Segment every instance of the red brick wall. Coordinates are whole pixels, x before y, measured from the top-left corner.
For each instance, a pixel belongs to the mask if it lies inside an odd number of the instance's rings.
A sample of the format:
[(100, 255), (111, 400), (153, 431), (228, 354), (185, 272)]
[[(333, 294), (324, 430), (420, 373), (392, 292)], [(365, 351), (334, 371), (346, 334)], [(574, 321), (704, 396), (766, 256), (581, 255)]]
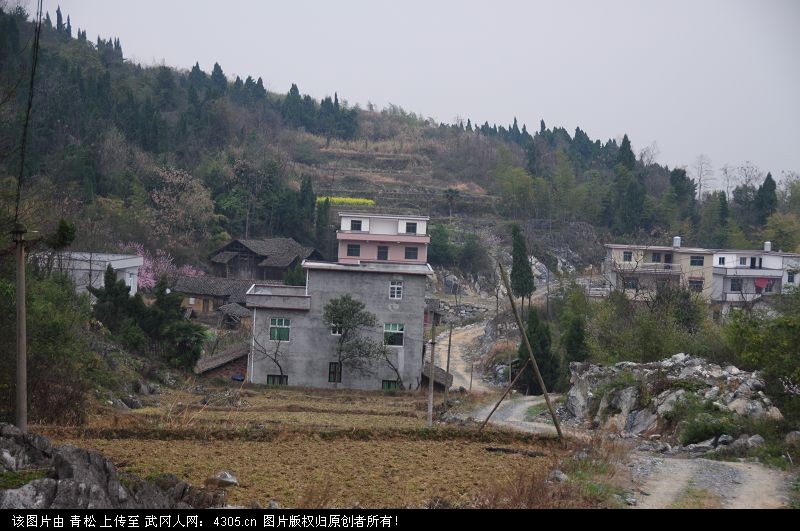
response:
[(210, 377), (221, 377), (229, 380), (234, 375), (238, 374), (246, 376), (248, 356), (242, 356), (242, 357), (204, 373), (203, 376)]

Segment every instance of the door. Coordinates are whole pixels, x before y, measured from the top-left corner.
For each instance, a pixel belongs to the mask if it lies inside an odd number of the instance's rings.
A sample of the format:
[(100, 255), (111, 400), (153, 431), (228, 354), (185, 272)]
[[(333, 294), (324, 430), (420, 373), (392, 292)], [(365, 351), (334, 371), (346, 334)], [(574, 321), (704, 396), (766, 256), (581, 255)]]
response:
[(664, 262), (665, 266), (664, 266), (666, 270), (672, 269), (671, 265), (673, 262), (673, 255), (670, 253), (664, 255)]

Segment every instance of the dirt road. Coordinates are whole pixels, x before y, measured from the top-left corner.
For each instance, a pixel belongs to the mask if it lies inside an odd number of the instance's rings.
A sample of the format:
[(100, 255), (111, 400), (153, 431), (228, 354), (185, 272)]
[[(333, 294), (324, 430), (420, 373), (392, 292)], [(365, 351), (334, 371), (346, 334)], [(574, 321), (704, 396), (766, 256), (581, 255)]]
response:
[[(463, 388), (470, 389), (470, 377), (471, 363), (474, 356), (477, 366), (477, 338), (484, 334), (485, 321), (467, 326), (454, 328), (452, 337), (451, 350), (450, 371), (453, 376), (453, 389)], [(445, 369), (448, 340), (448, 330), (444, 329), (442, 333), (437, 335), (437, 364)], [(475, 370), (472, 381), (472, 392), (490, 392), (496, 390), (481, 380), (479, 372)]]
[(635, 482), (642, 482), (637, 495), (637, 508), (695, 507), (700, 506), (727, 508), (781, 508), (787, 506), (789, 477), (783, 472), (752, 463), (714, 461), (701, 458), (688, 459), (678, 458), (661, 458), (646, 454), (635, 457), (631, 464)]

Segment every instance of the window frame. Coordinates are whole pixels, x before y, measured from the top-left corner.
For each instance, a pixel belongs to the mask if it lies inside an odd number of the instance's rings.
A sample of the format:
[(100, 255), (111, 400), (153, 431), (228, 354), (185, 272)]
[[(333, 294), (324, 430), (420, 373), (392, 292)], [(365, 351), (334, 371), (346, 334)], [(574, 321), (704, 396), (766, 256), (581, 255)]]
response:
[(653, 264), (654, 263), (661, 263), (662, 261), (662, 253), (658, 252), (659, 253), (653, 252), (651, 256)]
[[(283, 317), (270, 317), (269, 328), (269, 341), (274, 342), (289, 342), (291, 338), (291, 319)], [(274, 337), (284, 330), (286, 330), (286, 338)], [(273, 334), (273, 330), (275, 330), (276, 334)]]
[[(417, 226), (418, 226), (417, 222), (406, 222), (405, 227), (405, 234), (417, 234)], [(413, 230), (409, 230), (409, 227), (413, 227)]]
[(718, 257), (718, 265), (721, 266), (725, 266), (726, 264), (726, 257)]
[(330, 327), (331, 335), (334, 336), (341, 336), (343, 333), (343, 327), (340, 325), (331, 325)]
[(392, 391), (400, 389), (398, 380), (382, 380), (382, 384), (381, 391)]
[(794, 284), (795, 282), (795, 278), (796, 272), (794, 271), (787, 271), (787, 283), (790, 284)]
[[(400, 347), (404, 347), (404, 323), (384, 323), (384, 345), (389, 346)], [(398, 344), (395, 341), (399, 335), (400, 340)]]
[(402, 300), (403, 296), (403, 280), (390, 280), (390, 291), (389, 298), (393, 300)]
[[(415, 246), (408, 246), (410, 247), (405, 247), (404, 254), (405, 259), (408, 260), (418, 260), (419, 254), (419, 247)], [(413, 251), (413, 257), (408, 255), (410, 251)]]
[(703, 267), (704, 265), (704, 258), (706, 258), (702, 255), (690, 255), (690, 258), (689, 265), (693, 267)]
[(704, 279), (688, 279), (688, 290), (698, 293), (702, 293), (704, 286)]
[[(288, 375), (284, 374), (285, 375), (280, 375), (268, 374), (267, 376), (266, 385), (281, 386), (288, 386)], [(277, 378), (278, 383), (273, 382)]]
[(739, 257), (739, 263), (738, 261), (739, 266), (742, 266), (747, 267), (748, 265), (748, 257)]
[(338, 362), (329, 362), (329, 366), (328, 383), (341, 383), (342, 379), (342, 373), (341, 364)]
[(633, 252), (631, 251), (623, 251), (623, 262), (632, 262), (633, 260)]
[(356, 244), (348, 243), (347, 246), (346, 252), (346, 256), (351, 257), (360, 257), (360, 244)]
[[(360, 232), (364, 229), (362, 229), (363, 225), (363, 220), (359, 219), (354, 219), (350, 221), (350, 230), (352, 231), (356, 231)], [(357, 225), (358, 228), (354, 228), (354, 224), (358, 224)]]
[[(377, 260), (382, 261), (388, 261), (389, 257), (389, 246), (385, 246), (379, 245), (377, 247)], [(385, 257), (381, 258), (382, 251), (385, 251)]]
[[(743, 285), (744, 287), (743, 279), (740, 277), (734, 277), (730, 279), (730, 292), (733, 293), (742, 293), (743, 291)], [(738, 290), (735, 286), (734, 288), (734, 283), (738, 284)]]

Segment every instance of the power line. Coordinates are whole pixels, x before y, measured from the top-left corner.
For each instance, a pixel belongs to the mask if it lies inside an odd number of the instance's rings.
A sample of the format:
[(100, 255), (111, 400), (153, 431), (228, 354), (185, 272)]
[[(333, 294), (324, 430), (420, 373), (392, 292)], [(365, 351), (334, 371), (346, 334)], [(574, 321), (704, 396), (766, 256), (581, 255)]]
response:
[(24, 169), (27, 139), (27, 134), (29, 125), (33, 99), (35, 74), (38, 63), (39, 47), (42, 22), (42, 6), (43, 0), (38, 1), (36, 24), (34, 34), (32, 58), (32, 64), (28, 98), (22, 134), (22, 138), (20, 146), (20, 166), (17, 183), (17, 187), (15, 203), (15, 212), (14, 221), (15, 227), (19, 220), (19, 210)]

